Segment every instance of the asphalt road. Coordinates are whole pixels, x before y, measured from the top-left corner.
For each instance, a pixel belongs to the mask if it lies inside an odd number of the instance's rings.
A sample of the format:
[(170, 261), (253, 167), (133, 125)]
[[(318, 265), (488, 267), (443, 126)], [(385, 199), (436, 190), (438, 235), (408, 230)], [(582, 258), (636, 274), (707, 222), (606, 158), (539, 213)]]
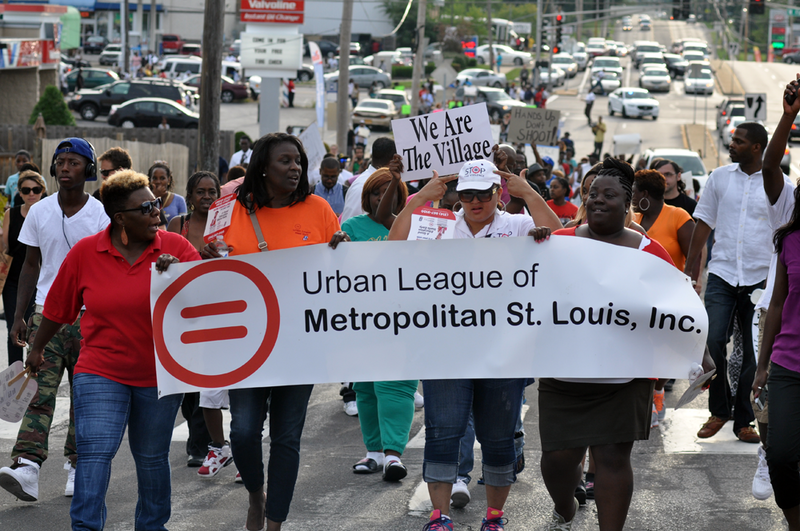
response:
[[(713, 439), (699, 442), (694, 435), (708, 415), (704, 396), (682, 410), (669, 410), (666, 422), (652, 431), (650, 439), (635, 444), (632, 459), (636, 484), (626, 530), (780, 530), (786, 527), (773, 499), (758, 502), (751, 496), (751, 484), (757, 461), (756, 446), (735, 441), (728, 425)], [(403, 482), (389, 485), (376, 476), (355, 476), (350, 467), (365, 454), (357, 420), (343, 414), (338, 384), (317, 385), (311, 398), (303, 441), (300, 473), (290, 516), (284, 527), (288, 531), (384, 529), (394, 531), (421, 529), (430, 509), (421, 475), (424, 436), (422, 411), (416, 413), (409, 445), (402, 459), (411, 472)], [(248, 497), (243, 487), (234, 483), (235, 467), (226, 468), (215, 478), (203, 480), (185, 466), (186, 423), (178, 416), (171, 449), (173, 516), (167, 527), (173, 531), (215, 531), (241, 529), (245, 518)], [(0, 490), (0, 530), (62, 531), (69, 528), (69, 499), (62, 496), (66, 477), (60, 450), (65, 438), (69, 398), (66, 386), (61, 387), (51, 439), (52, 457), (41, 470), (39, 503), (22, 503)], [(680, 125), (695, 120), (714, 126), (714, 106), (723, 96), (697, 97), (685, 95), (679, 80), (669, 94), (657, 95), (663, 109), (658, 121), (604, 117), (609, 126), (608, 134), (641, 133), (644, 147), (683, 147)], [(528, 388), (525, 418), (527, 467), (512, 489), (505, 511), (510, 521), (505, 529), (527, 531), (543, 529), (553, 508), (537, 467), (540, 455), (536, 383)], [(136, 501), (136, 480), (132, 457), (124, 441), (114, 462), (108, 497), (108, 531), (131, 530)], [(578, 96), (558, 96), (547, 107), (562, 110), (579, 155), (592, 151), (592, 139), (582, 112), (587, 80), (579, 76), (570, 82), (582, 88)], [(785, 75), (784, 66), (737, 63), (736, 70), (748, 90), (774, 94)], [(654, 39), (668, 45), (680, 36), (702, 36), (703, 27), (656, 20), (651, 34), (618, 32), (617, 40)], [(258, 134), (254, 104), (230, 104), (222, 106), (223, 127)], [(464, 509), (451, 511), (457, 529), (478, 530), (486, 507), (483, 489), (472, 482), (473, 501)], [(281, 125), (307, 125), (315, 119), (312, 108), (282, 109)], [(573, 531), (598, 529), (596, 509), (591, 501), (578, 515)], [(0, 421), (0, 455), (9, 456), (16, 434), (16, 426)], [(667, 407), (671, 409), (686, 386), (686, 381), (679, 381), (673, 393), (667, 393)], [(636, 86), (638, 72), (626, 68), (626, 84)], [(297, 99), (298, 105), (311, 94), (311, 87), (300, 87)], [(599, 97), (594, 109), (600, 112), (605, 110), (605, 98)], [(5, 348), (0, 346), (0, 369), (5, 368)], [(767, 125), (778, 118), (771, 107)], [(776, 78), (760, 73), (769, 68)], [(564, 351), (558, 355), (569, 354), (567, 337)], [(0, 332), (0, 345), (5, 345), (4, 334)], [(695, 102), (699, 113), (694, 118)], [(268, 452), (268, 437), (263, 444)]]

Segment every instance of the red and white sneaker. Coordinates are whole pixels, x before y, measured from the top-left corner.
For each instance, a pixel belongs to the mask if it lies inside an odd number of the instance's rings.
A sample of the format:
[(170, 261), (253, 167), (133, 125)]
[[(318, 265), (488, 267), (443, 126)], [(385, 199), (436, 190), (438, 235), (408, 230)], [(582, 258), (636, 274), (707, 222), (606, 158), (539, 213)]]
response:
[(237, 471), (237, 473), (235, 477), (235, 483), (243, 483), (243, 480), (241, 476), (241, 473)]
[(202, 466), (198, 470), (198, 475), (202, 477), (209, 478), (213, 477), (223, 468), (233, 462), (232, 455), (229, 443), (225, 442), (221, 448), (209, 445), (209, 451)]

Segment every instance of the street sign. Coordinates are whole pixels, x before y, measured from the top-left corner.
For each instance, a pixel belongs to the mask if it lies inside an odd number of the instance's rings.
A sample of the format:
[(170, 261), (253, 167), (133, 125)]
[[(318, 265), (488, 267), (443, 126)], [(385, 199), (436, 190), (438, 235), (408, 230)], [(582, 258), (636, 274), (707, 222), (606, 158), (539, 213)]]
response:
[(789, 16), (796, 17), (800, 16), (800, 9), (795, 8), (791, 8), (787, 10)]
[(745, 96), (745, 119), (748, 121), (765, 121), (767, 116), (766, 107), (767, 98), (765, 93), (747, 93)]
[(290, 24), (303, 24), (304, 20), (304, 0), (241, 0), (240, 18), (242, 22), (253, 23)]
[(299, 34), (280, 34), (274, 33), (266, 34), (245, 32), (240, 35), (242, 43), (240, 61), (242, 67), (246, 69), (271, 70), (295, 72), (302, 66), (303, 36)]

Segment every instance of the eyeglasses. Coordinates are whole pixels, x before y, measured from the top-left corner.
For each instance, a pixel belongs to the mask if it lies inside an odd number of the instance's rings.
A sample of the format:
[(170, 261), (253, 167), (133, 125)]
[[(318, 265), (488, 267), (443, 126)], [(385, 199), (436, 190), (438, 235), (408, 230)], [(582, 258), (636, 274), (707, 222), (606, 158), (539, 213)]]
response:
[(462, 203), (468, 203), (473, 201), (477, 196), (478, 202), (487, 202), (491, 199), (493, 195), (497, 193), (498, 188), (494, 187), (492, 189), (481, 191), (476, 191), (472, 190), (468, 191), (461, 191), (457, 192), (459, 199)]
[(140, 211), (144, 215), (148, 215), (155, 209), (161, 209), (161, 198), (156, 198), (155, 200), (143, 202), (139, 207), (134, 208), (130, 209), (124, 209), (117, 212), (121, 212)]
[(662, 175), (665, 177), (675, 177), (677, 174), (673, 172), (662, 172)]
[(117, 171), (118, 171), (119, 168), (113, 168), (115, 169), (100, 170), (100, 172), (103, 177), (107, 177), (111, 174)]
[(43, 189), (40, 185), (35, 187), (21, 187), (19, 190), (21, 194), (22, 195), (26, 195), (31, 193), (38, 194), (42, 193)]

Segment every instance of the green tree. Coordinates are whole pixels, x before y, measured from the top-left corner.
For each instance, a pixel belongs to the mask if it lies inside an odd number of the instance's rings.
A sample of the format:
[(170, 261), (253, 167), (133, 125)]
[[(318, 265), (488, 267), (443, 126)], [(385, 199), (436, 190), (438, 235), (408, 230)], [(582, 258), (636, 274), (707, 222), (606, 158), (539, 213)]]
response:
[(32, 112), (29, 120), (29, 124), (33, 125), (41, 112), (46, 125), (63, 125), (72, 126), (76, 125), (74, 117), (69, 110), (61, 92), (55, 85), (48, 85), (43, 94), (35, 106)]

